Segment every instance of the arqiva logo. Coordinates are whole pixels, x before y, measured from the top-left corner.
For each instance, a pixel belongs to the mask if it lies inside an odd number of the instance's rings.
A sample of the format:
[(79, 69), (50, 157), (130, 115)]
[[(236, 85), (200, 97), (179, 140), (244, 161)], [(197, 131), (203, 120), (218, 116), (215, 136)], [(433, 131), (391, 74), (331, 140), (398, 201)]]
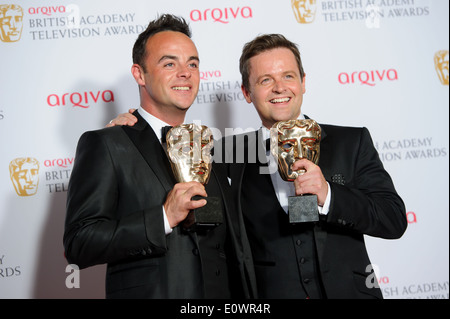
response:
[(253, 11), (251, 7), (245, 6), (246, 7), (226, 8), (222, 8), (206, 9), (202, 11), (197, 9), (195, 9), (190, 12), (190, 17), (191, 21), (195, 22), (208, 21), (212, 21), (227, 24), (229, 23), (231, 19), (235, 20), (239, 18), (248, 19), (253, 18)]
[(393, 69), (386, 70), (382, 70), (362, 71), (357, 71), (349, 73), (343, 72), (338, 75), (338, 79), (339, 83), (344, 85), (347, 84), (352, 84), (359, 83), (362, 85), (375, 86), (377, 82), (388, 81), (394, 81), (398, 80), (398, 74), (397, 70)]
[(50, 94), (47, 98), (47, 104), (52, 107), (69, 105), (68, 106), (85, 108), (89, 108), (91, 103), (95, 104), (101, 102), (107, 103), (114, 102), (114, 93), (110, 90), (104, 90), (95, 92), (91, 91), (87, 92), (81, 92), (65, 93), (61, 95), (55, 94)]
[(220, 70), (216, 70), (214, 71), (200, 71), (200, 79), (205, 80), (209, 80), (215, 78), (220, 78), (222, 75)]
[(66, 13), (66, 7), (62, 5), (56, 5), (58, 6), (53, 6), (35, 7), (31, 7), (28, 9), (28, 13), (31, 15), (36, 14), (43, 14), (49, 16), (50, 16), (54, 13)]

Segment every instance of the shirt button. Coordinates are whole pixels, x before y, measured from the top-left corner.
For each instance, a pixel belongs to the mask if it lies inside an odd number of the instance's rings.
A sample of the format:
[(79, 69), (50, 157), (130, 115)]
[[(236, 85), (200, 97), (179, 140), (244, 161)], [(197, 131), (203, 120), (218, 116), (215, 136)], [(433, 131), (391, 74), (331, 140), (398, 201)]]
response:
[(308, 284), (310, 281), (310, 279), (307, 278), (302, 281), (306, 284)]
[(199, 252), (197, 248), (194, 248), (192, 251), (192, 253), (196, 256), (200, 255), (199, 254)]
[(301, 240), (297, 239), (296, 242), (296, 243), (299, 247), (302, 243)]

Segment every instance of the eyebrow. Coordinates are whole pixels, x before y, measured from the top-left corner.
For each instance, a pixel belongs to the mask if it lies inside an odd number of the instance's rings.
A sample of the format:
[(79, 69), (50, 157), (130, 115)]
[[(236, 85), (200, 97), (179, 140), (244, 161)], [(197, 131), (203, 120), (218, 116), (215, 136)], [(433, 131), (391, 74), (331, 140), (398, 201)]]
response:
[[(179, 57), (171, 55), (163, 55), (158, 62), (159, 63), (165, 60), (179, 60)], [(194, 60), (200, 62), (199, 57), (195, 56), (190, 56), (192, 57), (189, 57), (188, 61), (190, 61)]]
[[(260, 82), (262, 78), (274, 78), (274, 74), (268, 73), (266, 74), (264, 74), (256, 78), (256, 83)], [(284, 76), (288, 74), (296, 74), (296, 71), (294, 70), (289, 70), (281, 73), (283, 77)]]

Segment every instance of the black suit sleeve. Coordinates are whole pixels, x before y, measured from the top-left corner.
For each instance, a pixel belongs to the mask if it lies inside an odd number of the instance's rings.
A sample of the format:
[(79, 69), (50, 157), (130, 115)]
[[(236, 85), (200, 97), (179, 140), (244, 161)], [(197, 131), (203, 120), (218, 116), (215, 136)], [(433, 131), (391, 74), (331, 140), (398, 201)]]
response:
[(97, 264), (116, 262), (126, 258), (134, 258), (162, 254), (166, 251), (163, 224), (162, 209), (160, 205), (143, 210), (119, 214), (117, 209), (120, 196), (118, 184), (117, 165), (105, 140), (96, 132), (87, 132), (81, 137), (77, 147), (75, 161), (68, 188), (64, 240), (65, 255), (69, 263), (73, 263), (83, 268)]
[[(349, 184), (342, 185), (330, 182), (332, 194), (329, 213), (327, 217), (327, 222), (332, 223), (356, 232), (372, 236), (390, 239), (395, 239), (401, 237), (407, 228), (407, 223), (404, 203), (396, 191), (391, 178), (385, 169), (374, 146), (368, 130), (364, 127), (357, 136), (356, 148), (353, 144), (353, 151), (347, 151), (345, 156), (351, 156), (354, 173)], [(347, 144), (353, 141), (352, 137), (348, 137)]]

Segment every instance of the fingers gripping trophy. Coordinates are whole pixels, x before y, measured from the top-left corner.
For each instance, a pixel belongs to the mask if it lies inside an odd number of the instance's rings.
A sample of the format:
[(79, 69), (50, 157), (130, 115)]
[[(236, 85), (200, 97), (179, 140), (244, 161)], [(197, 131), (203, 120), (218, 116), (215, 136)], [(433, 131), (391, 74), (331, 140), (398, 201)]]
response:
[[(283, 180), (291, 182), (294, 182), (297, 177), (304, 174), (305, 170), (301, 169), (294, 172), (291, 167), (298, 160), (305, 158), (317, 165), (319, 160), (320, 152), (321, 128), (313, 119), (306, 119), (304, 120), (299, 120), (281, 121), (274, 124), (271, 130), (271, 151), (278, 164), (278, 170)], [(309, 194), (304, 194), (299, 196), (290, 196), (288, 199), (288, 213), (290, 223), (314, 222), (319, 220), (317, 195)]]
[[(188, 182), (195, 181), (205, 185), (208, 183), (212, 169), (212, 157), (211, 153), (213, 146), (213, 136), (211, 130), (207, 127), (203, 125), (189, 124), (185, 124), (176, 126), (169, 130), (166, 136), (167, 148), (167, 152), (175, 178), (179, 182)], [(192, 200), (206, 199), (207, 204), (190, 212), (182, 225), (186, 230), (191, 231), (205, 230), (213, 228), (223, 223), (223, 216), (221, 203), (218, 197), (209, 197), (194, 196)]]

